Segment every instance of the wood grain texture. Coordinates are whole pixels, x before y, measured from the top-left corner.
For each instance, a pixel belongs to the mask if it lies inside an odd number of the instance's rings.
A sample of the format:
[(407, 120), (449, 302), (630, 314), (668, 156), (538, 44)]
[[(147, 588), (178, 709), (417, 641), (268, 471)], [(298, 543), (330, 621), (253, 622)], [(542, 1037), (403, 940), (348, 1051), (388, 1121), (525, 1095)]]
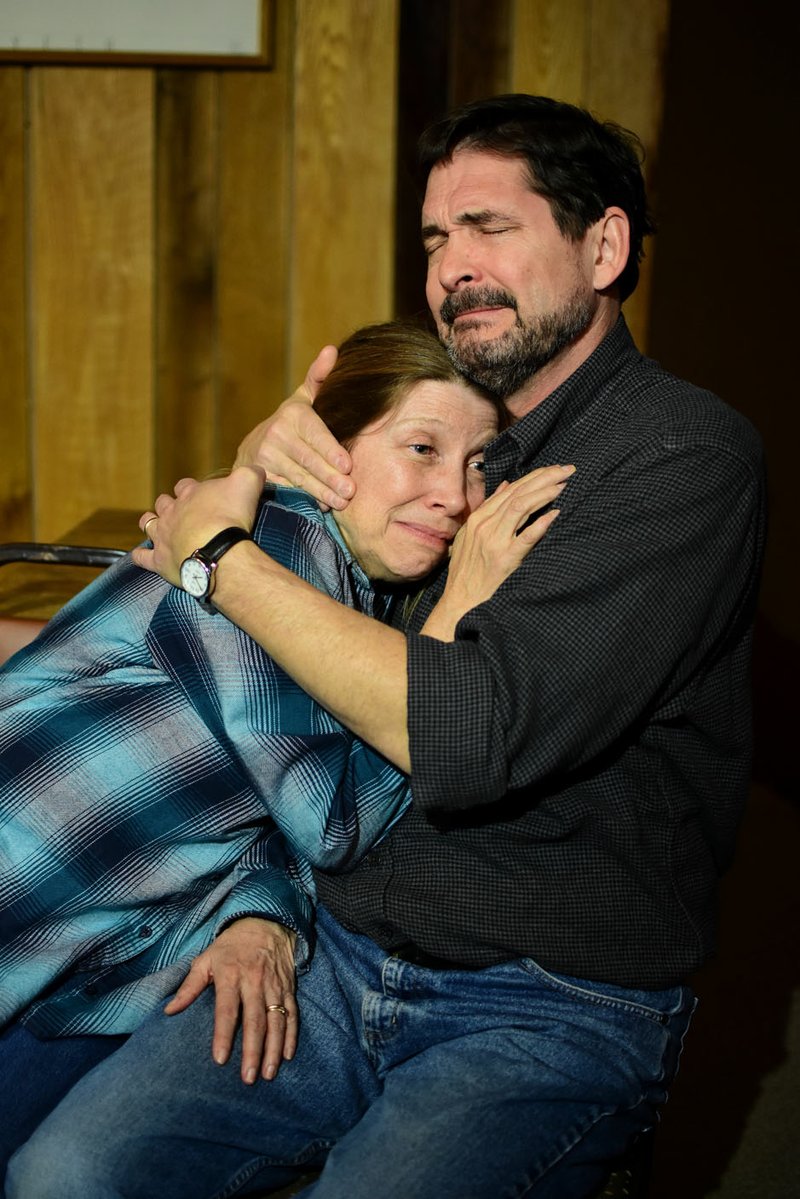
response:
[(589, 59), (591, 0), (512, 0), (511, 29), (511, 91), (551, 96), (571, 103), (582, 104), (585, 93), (587, 75), (590, 68)]
[(156, 82), (156, 214), (155, 283), (156, 337), (156, 491), (166, 490), (183, 475), (209, 473), (217, 464), (216, 303), (218, 112), (218, 73), (207, 71), (160, 70)]
[(292, 4), (282, 0), (276, 6), (275, 69), (268, 73), (230, 73), (221, 79), (220, 113), (218, 289), (218, 455), (221, 465), (231, 463), (242, 435), (276, 407), (295, 388), (288, 369), (290, 204), (289, 191), (291, 136)]
[(450, 10), (451, 42), (450, 76), (448, 89), (450, 105), (457, 106), (492, 95), (507, 93), (510, 89), (510, 73), (512, 0), (494, 0), (488, 5), (485, 0), (451, 0)]
[(22, 67), (0, 67), (0, 339), (0, 524), (0, 541), (27, 539), (32, 532), (32, 506), (27, 411), (26, 320), (25, 301), (25, 211), (24, 206), (25, 172), (24, 162), (25, 76)]
[[(663, 74), (669, 18), (669, 0), (514, 0), (512, 50), (513, 90), (550, 95), (588, 108), (601, 119), (610, 119), (634, 131), (642, 140), (646, 153), (646, 177), (651, 193), (655, 183), (655, 171), (663, 98)], [(638, 288), (625, 304), (625, 314), (639, 348), (646, 349), (649, 320), (650, 276), (653, 252), (651, 241), (642, 270)]]
[[(634, 131), (641, 140), (645, 153), (644, 168), (651, 204), (655, 203), (657, 192), (657, 163), (663, 111), (664, 75), (670, 12), (670, 0), (593, 0), (590, 43), (590, 67), (585, 102), (590, 109)], [(635, 340), (641, 349), (646, 350), (650, 317), (650, 298), (653, 263), (657, 248), (657, 237), (646, 242), (646, 256), (642, 264), (639, 285), (624, 307), (625, 315)]]
[[(240, 437), (297, 385), (321, 345), (395, 311), (394, 279), (409, 275), (404, 311), (423, 307), (422, 273), (408, 258), (417, 248), (417, 201), (404, 199), (409, 229), (395, 225), (400, 0), (276, 0), (273, 70), (232, 72), (52, 67), (0, 67), (0, 404), (0, 518), (7, 538), (54, 536), (100, 507), (142, 507), (183, 473), (202, 474), (230, 463)], [(403, 43), (404, 142), (415, 140), (406, 109), (422, 96), (424, 124), (444, 106), (493, 90), (539, 91), (576, 101), (637, 130), (645, 141), (652, 184), (660, 124), (660, 72), (670, 0), (499, 0), (488, 9), (477, 0), (453, 0), (439, 13), (414, 2), (419, 40)], [(641, 345), (647, 337), (648, 274), (626, 311)]]
[(392, 314), (398, 0), (297, 0), (293, 177), (292, 198), (294, 218), (291, 253), (291, 333), (290, 368), (294, 378), (301, 379), (319, 347), (337, 340), (362, 323), (388, 318)]
[(100, 506), (136, 507), (152, 498), (153, 245), (153, 73), (148, 70), (41, 68), (32, 70), (31, 287), (34, 431), (37, 481), (36, 537), (46, 539)]

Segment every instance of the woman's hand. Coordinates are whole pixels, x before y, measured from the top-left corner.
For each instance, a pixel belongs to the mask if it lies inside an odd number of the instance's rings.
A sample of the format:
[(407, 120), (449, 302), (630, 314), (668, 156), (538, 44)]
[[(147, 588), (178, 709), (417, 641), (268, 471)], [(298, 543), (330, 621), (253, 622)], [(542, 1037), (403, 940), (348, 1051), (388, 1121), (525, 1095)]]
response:
[(350, 456), (335, 439), (312, 406), (320, 385), (335, 364), (337, 352), (334, 346), (325, 346), (314, 361), (301, 387), (270, 416), (247, 435), (239, 446), (235, 466), (252, 465), (261, 467), (270, 482), (303, 488), (328, 508), (344, 509), (354, 493), (354, 485), (348, 476), (351, 469)]
[(179, 573), (182, 561), (224, 529), (235, 526), (251, 530), (264, 484), (264, 471), (256, 467), (235, 468), (227, 477), (202, 481), (183, 479), (176, 484), (174, 496), (161, 494), (155, 502), (154, 509), (144, 513), (139, 520), (139, 527), (153, 543), (153, 550), (138, 546), (132, 553), (133, 560), (139, 566), (157, 573), (173, 584), (180, 585)]
[(189, 974), (164, 1011), (169, 1015), (184, 1011), (212, 982), (215, 988), (215, 1022), (212, 1049), (213, 1060), (221, 1065), (228, 1061), (240, 1016), (242, 1025), (242, 1050), (241, 1077), (245, 1083), (254, 1084), (260, 1072), (264, 1079), (273, 1079), (282, 1061), (293, 1058), (297, 1046), (298, 1014), (295, 996), (294, 933), (279, 924), (256, 917), (247, 917), (236, 921), (226, 928), (204, 952), (194, 959)]
[(557, 509), (552, 509), (525, 525), (530, 516), (557, 498), (576, 468), (570, 465), (539, 468), (511, 484), (503, 483), (492, 496), (473, 512), (458, 533), (453, 544), (445, 591), (421, 631), (425, 634), (446, 641), (453, 640), (457, 623), (466, 612), (486, 601), (513, 572), (532, 548), (540, 541), (559, 514)]

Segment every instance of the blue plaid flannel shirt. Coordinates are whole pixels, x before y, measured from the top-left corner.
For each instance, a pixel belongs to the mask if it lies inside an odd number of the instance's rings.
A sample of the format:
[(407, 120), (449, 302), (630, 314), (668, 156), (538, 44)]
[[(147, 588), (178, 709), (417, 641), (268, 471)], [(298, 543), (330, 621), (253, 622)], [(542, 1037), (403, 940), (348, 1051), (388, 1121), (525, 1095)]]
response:
[[(106, 572), (51, 621), (40, 637), (0, 671), (0, 1026), (17, 1017), (42, 1036), (129, 1032), (180, 983), (192, 960), (226, 924), (244, 915), (263, 915), (297, 931), (297, 968), (305, 968), (311, 944), (314, 888), (311, 864), (339, 871), (353, 865), (399, 816), (409, 801), (407, 779), (347, 731), (288, 678), (256, 644), (236, 627), (125, 558)], [(266, 492), (253, 533), (270, 556), (339, 601), (377, 617), (375, 593), (340, 538), (335, 522), (301, 491)]]

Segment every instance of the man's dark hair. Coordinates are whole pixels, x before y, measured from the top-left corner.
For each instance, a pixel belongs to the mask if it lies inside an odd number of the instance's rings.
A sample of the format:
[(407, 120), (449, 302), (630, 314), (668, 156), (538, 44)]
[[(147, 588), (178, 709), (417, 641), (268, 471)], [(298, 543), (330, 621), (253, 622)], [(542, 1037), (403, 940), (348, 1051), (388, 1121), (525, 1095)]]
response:
[(514, 93), (469, 103), (428, 127), (418, 143), (418, 161), (423, 187), (433, 166), (449, 162), (457, 149), (467, 148), (520, 158), (526, 165), (532, 189), (548, 201), (558, 229), (569, 239), (578, 242), (609, 206), (619, 206), (629, 218), (631, 242), (628, 261), (617, 282), (623, 301), (637, 286), (644, 237), (655, 230), (649, 214), (642, 171), (643, 147), (635, 134), (612, 122), (600, 122), (584, 109), (546, 97)]

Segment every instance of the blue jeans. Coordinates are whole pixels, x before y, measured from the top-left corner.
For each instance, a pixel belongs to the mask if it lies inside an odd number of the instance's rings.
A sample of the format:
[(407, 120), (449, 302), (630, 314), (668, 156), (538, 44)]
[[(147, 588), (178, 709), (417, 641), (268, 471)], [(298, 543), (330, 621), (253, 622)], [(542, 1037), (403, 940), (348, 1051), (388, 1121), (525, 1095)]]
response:
[(694, 1002), (686, 987), (646, 993), (553, 975), (527, 959), (476, 972), (430, 970), (387, 956), (373, 941), (347, 932), (322, 910), (319, 919), (319, 942), (311, 969), (297, 985), (302, 1023), (298, 1052), (273, 1081), (244, 1086), (235, 1056), (224, 1068), (210, 1060), (213, 997), (209, 993), (180, 1016), (152, 1018), (115, 1054), (84, 1078), (11, 1162), (7, 1199), (219, 1198), (279, 1187), (311, 1166), (325, 1166), (324, 1174), (305, 1192), (317, 1199), (503, 1199), (525, 1195), (543, 1199), (570, 1199), (589, 1195), (604, 1182), (607, 1162), (620, 1154), (637, 1131), (652, 1124), (673, 1075)]
[(83, 1036), (39, 1040), (18, 1022), (9, 1026), (0, 1033), (0, 1108), (0, 1185), (4, 1177), (9, 1157), (28, 1137), (67, 1093), (75, 1082), (122, 1044), (126, 1038), (121, 1036)]

